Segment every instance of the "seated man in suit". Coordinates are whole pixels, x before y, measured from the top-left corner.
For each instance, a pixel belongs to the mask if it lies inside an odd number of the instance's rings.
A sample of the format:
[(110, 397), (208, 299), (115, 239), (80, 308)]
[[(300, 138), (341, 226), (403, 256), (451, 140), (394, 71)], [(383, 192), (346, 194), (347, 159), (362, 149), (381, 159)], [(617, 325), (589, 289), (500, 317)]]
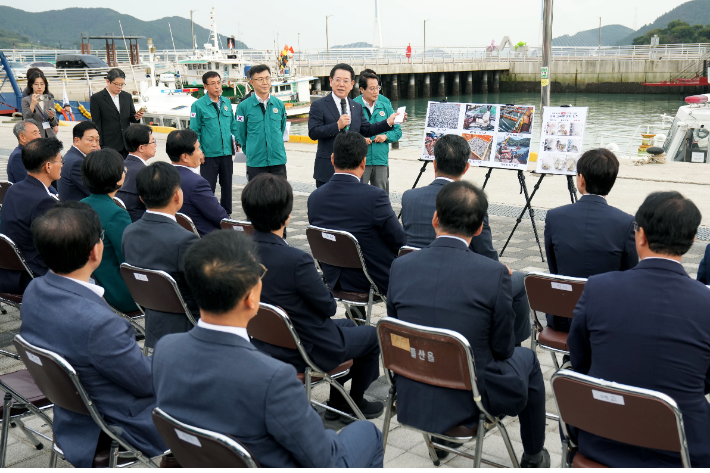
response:
[(259, 264), (253, 242), (242, 234), (231, 231), (218, 231), (208, 235), (193, 246), (185, 257), (185, 276), (200, 308), (201, 317), (196, 327), (187, 333), (169, 335), (158, 341), (153, 360), (153, 383), (155, 387), (158, 407), (182, 422), (232, 436), (244, 444), (262, 467), (290, 468), (383, 467), (383, 449), (381, 432), (371, 422), (359, 421), (347, 426), (338, 433), (325, 429), (317, 412), (311, 407), (302, 384), (297, 378), (294, 367), (264, 354), (251, 344), (247, 332), (248, 323), (258, 312), (265, 267)]
[[(634, 268), (622, 272), (614, 271), (590, 277), (576, 306), (568, 338), (572, 365), (575, 371), (606, 380), (661, 392), (675, 400), (682, 414), (692, 467), (710, 468), (710, 406), (704, 396), (710, 392), (710, 292), (705, 286), (689, 277), (681, 263), (682, 256), (690, 249), (701, 221), (701, 213), (692, 201), (673, 191), (651, 193), (639, 208), (635, 217), (635, 245), (641, 260)], [(631, 446), (578, 431), (579, 452), (591, 459), (611, 467), (632, 468), (681, 467), (680, 454)]]
[(136, 186), (136, 176), (139, 170), (143, 169), (149, 159), (155, 156), (157, 150), (155, 138), (153, 137), (151, 128), (145, 125), (140, 124), (129, 126), (124, 133), (126, 145), (128, 148), (128, 155), (125, 159), (125, 164), (127, 171), (124, 184), (121, 189), (117, 192), (116, 197), (120, 198), (124, 203), (132, 221), (135, 222), (141, 218), (146, 208), (144, 203), (139, 197), (139, 193)]
[[(262, 262), (269, 271), (263, 279), (262, 301), (282, 308), (289, 315), (310, 358), (320, 368), (328, 373), (347, 360), (353, 359), (354, 363), (349, 375), (338, 380), (342, 384), (352, 377), (351, 397), (367, 418), (378, 418), (385, 408), (382, 402), (363, 399), (365, 391), (379, 376), (379, 349), (375, 327), (369, 326), (357, 326), (349, 319), (330, 320), (336, 313), (337, 304), (331, 293), (324, 284), (310, 255), (296, 248), (290, 247), (283, 238), (283, 233), (289, 221), (293, 205), (293, 193), (290, 185), (284, 178), (270, 174), (259, 174), (245, 186), (241, 196), (242, 206), (247, 217), (255, 228), (253, 240), (257, 243)], [(301, 373), (307, 368), (298, 351), (270, 345), (254, 340), (256, 347), (278, 359), (293, 364)], [(353, 412), (338, 390), (331, 387), (329, 405), (346, 412)], [(329, 420), (340, 418), (346, 422), (351, 419), (327, 410), (325, 416)]]
[[(313, 192), (308, 199), (308, 218), (311, 225), (335, 230), (348, 231), (356, 237), (361, 247), (368, 273), (383, 295), (387, 292), (391, 265), (399, 250), (406, 242), (406, 236), (393, 210), (387, 194), (384, 190), (365, 184), (360, 181), (365, 169), (367, 149), (366, 140), (358, 133), (342, 133), (335, 139), (334, 152), (331, 159), (336, 172), (328, 182)], [(360, 269), (344, 269), (323, 264), (322, 269), (329, 287), (336, 290), (358, 292), (369, 292), (370, 283)]]
[[(150, 458), (159, 455), (168, 450), (152, 421), (151, 414), (155, 404), (151, 375), (151, 360), (143, 355), (135, 340), (135, 333), (129, 322), (115, 314), (102, 298), (105, 289), (92, 283), (90, 276), (101, 262), (103, 250), (103, 233), (98, 215), (88, 204), (77, 202), (59, 204), (32, 224), (34, 240), (40, 255), (51, 270), (45, 277), (34, 279), (27, 289), (21, 310), (22, 324), (20, 333), (28, 342), (57, 353), (66, 359), (76, 370), (80, 380), (108, 425), (118, 427), (126, 440)], [(63, 451), (67, 461), (77, 468), (91, 468), (101, 430), (90, 416), (80, 414), (55, 406), (52, 430), (57, 444)]]
[[(632, 216), (608, 204), (606, 198), (615, 183), (619, 168), (619, 161), (612, 152), (599, 147), (585, 152), (579, 160), (577, 167), (577, 187), (582, 195), (578, 202), (547, 211), (544, 236), (546, 253), (550, 273), (574, 277), (587, 278), (594, 275), (612, 271), (626, 270), (634, 267), (639, 262), (634, 242), (633, 220)], [(547, 314), (547, 325), (557, 331), (568, 332), (571, 320), (567, 318), (552, 316)]]
[(79, 201), (87, 197), (91, 194), (82, 181), (81, 167), (84, 159), (89, 153), (100, 149), (99, 142), (99, 136), (96, 125), (92, 121), (89, 120), (80, 122), (74, 126), (72, 131), (73, 137), (73, 145), (66, 153), (64, 157), (64, 164), (58, 185), (59, 197), (62, 202), (71, 201)]
[(172, 131), (168, 136), (166, 146), (166, 151), (173, 164), (180, 173), (183, 196), (183, 205), (180, 211), (191, 218), (201, 237), (220, 228), (220, 221), (229, 217), (212, 191), (208, 181), (200, 175), (200, 164), (204, 162), (204, 155), (201, 151), (197, 133), (190, 129)]
[[(12, 240), (22, 253), (29, 267), (35, 276), (43, 276), (48, 271), (45, 263), (35, 247), (32, 237), (31, 226), (34, 221), (56, 205), (57, 197), (52, 193), (51, 182), (60, 178), (63, 160), (60, 153), (63, 146), (61, 142), (55, 138), (41, 138), (28, 143), (22, 151), (22, 160), (28, 174), (24, 180), (10, 186), (4, 198), (0, 223), (0, 232)], [(14, 271), (0, 270), (0, 288), (2, 292), (21, 293), (30, 281), (29, 275), (24, 271)]]
[[(436, 209), (436, 195), (448, 183), (461, 180), (469, 168), (470, 147), (463, 137), (456, 135), (446, 135), (437, 141), (434, 152), (436, 157), (433, 163), (436, 178), (430, 185), (405, 191), (402, 197), (402, 222), (407, 238), (407, 245), (419, 248), (427, 247), (437, 236), (432, 225), (432, 218)], [(515, 336), (515, 345), (518, 346), (530, 336), (530, 308), (524, 284), (525, 273), (518, 271), (513, 271), (508, 268), (511, 276), (513, 303), (513, 308), (516, 315), (514, 330)], [(471, 238), (470, 250), (498, 262), (498, 252), (493, 248), (491, 231), (486, 213), (481, 234)]]
[[(512, 307), (510, 274), (505, 265), (472, 252), (469, 247), (472, 237), (480, 235), (488, 205), (485, 193), (469, 182), (459, 181), (445, 185), (436, 196), (436, 210), (432, 221), (437, 237), (428, 247), (396, 259), (392, 265), (387, 303), (387, 315), (415, 324), (451, 330), (457, 332), (467, 339), (471, 346), (477, 371), (477, 384), (483, 404), (491, 415), (518, 416), (524, 451), (520, 467), (550, 467), (549, 453), (543, 447), (545, 439), (545, 389), (539, 363), (534, 352), (526, 348), (514, 347), (513, 325), (515, 316)], [(471, 428), (477, 423), (479, 411), (473, 400), (471, 392), (430, 386), (399, 376), (396, 380), (398, 418), (401, 422), (430, 432), (443, 433), (460, 424)]]
[[(180, 174), (172, 165), (159, 161), (141, 169), (136, 176), (136, 184), (141, 201), (145, 203), (147, 210), (140, 219), (127, 227), (123, 233), (122, 250), (126, 263), (142, 268), (165, 271), (175, 279), (183, 299), (196, 319), (200, 315), (194, 299), (184, 280), (184, 255), (192, 244), (199, 240), (198, 236), (179, 225), (174, 215), (181, 209), (183, 199), (180, 184)], [(186, 315), (159, 312), (146, 309), (146, 346), (154, 347), (158, 339), (167, 334), (187, 331), (194, 327)]]
[(36, 121), (32, 119), (26, 119), (15, 124), (13, 128), (13, 132), (17, 139), (18, 145), (10, 154), (7, 165), (7, 171), (8, 181), (14, 184), (26, 178), (27, 172), (22, 162), (22, 150), (30, 141), (42, 137), (38, 125)]

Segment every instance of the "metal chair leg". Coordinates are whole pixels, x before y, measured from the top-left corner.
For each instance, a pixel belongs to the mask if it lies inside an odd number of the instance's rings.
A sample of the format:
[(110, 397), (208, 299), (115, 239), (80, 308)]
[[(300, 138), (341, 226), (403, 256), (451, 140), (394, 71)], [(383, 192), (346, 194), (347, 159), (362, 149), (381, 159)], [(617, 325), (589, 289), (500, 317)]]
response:
[(12, 397), (9, 393), (5, 393), (3, 407), (2, 428), (0, 436), (0, 468), (5, 468), (5, 462), (6, 456), (8, 437), (9, 433), (10, 415), (11, 408), (12, 402)]
[(498, 429), (502, 436), (514, 468), (520, 468), (518, 460), (511, 443), (506, 427), (505, 427), (500, 420), (498, 423)]
[(567, 468), (569, 467), (568, 463), (569, 449), (569, 445), (568, 441), (564, 440), (562, 442), (562, 449), (561, 464), (560, 468)]
[(386, 448), (388, 435), (391, 419), (393, 407), (394, 397), (395, 392), (394, 387), (390, 386), (389, 391), (386, 407), (382, 430), (383, 438), (383, 452)]
[(118, 455), (119, 445), (117, 441), (112, 439), (111, 443), (109, 455), (109, 468), (116, 468), (118, 460)]
[(440, 465), (440, 461), (433, 446), (430, 436), (426, 434), (423, 434), (423, 436), (429, 452), (430, 458), (435, 466), (439, 466)]
[(485, 432), (485, 423), (486, 417), (484, 413), (480, 413), (479, 416), (476, 446), (474, 464), (474, 468), (480, 468), (482, 452), (483, 440)]
[(371, 315), (373, 306), (374, 294), (374, 289), (375, 288), (371, 287), (369, 293), (367, 309), (366, 320), (366, 325), (369, 326), (371, 322)]
[(32, 431), (28, 429), (20, 419), (16, 419), (15, 421), (25, 435), (35, 447), (37, 450), (41, 450), (44, 446), (37, 438)]
[(306, 367), (305, 372), (305, 387), (308, 401), (310, 402), (311, 400), (311, 369), (310, 367)]
[(354, 402), (351, 397), (346, 391), (344, 387), (337, 380), (333, 380), (331, 377), (326, 375), (325, 378), (330, 385), (335, 387), (341, 393), (348, 404), (353, 411), (356, 417), (356, 420), (366, 420), (360, 409)]
[(51, 448), (49, 464), (49, 468), (56, 468), (57, 460), (57, 454), (55, 448), (55, 444), (53, 443)]
[(559, 371), (560, 367), (556, 357), (556, 355), (554, 352), (550, 352), (556, 371)]

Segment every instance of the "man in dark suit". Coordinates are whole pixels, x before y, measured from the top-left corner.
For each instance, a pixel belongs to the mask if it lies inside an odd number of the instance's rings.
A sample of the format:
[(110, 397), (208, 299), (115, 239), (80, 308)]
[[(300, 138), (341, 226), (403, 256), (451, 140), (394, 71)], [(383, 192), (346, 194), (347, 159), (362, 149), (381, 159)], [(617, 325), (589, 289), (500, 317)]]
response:
[[(34, 240), (41, 256), (51, 270), (45, 277), (34, 279), (27, 289), (21, 311), (22, 322), (20, 333), (28, 342), (60, 354), (74, 367), (81, 382), (105, 421), (111, 426), (118, 428), (125, 439), (149, 457), (160, 455), (167, 449), (152, 421), (151, 413), (155, 405), (151, 376), (151, 361), (141, 353), (141, 348), (136, 344), (134, 330), (126, 320), (117, 316), (102, 298), (104, 289), (91, 281), (91, 273), (98, 268), (102, 258), (103, 248), (101, 223), (95, 211), (85, 203), (69, 202), (60, 204), (33, 223)], [(55, 441), (71, 464), (79, 468), (91, 468), (101, 430), (90, 416), (80, 414), (55, 406), (52, 430)]]
[[(317, 189), (309, 196), (307, 204), (309, 223), (316, 226), (336, 230), (348, 231), (356, 237), (361, 247), (368, 272), (382, 294), (386, 293), (388, 285), (391, 265), (399, 250), (406, 242), (406, 236), (392, 208), (387, 194), (384, 190), (365, 184), (360, 181), (365, 169), (367, 145), (363, 137), (356, 133), (342, 133), (336, 137), (331, 162), (335, 169), (335, 173), (328, 183)], [(370, 284), (362, 271), (358, 269), (345, 269), (322, 264), (322, 269), (329, 287), (336, 290), (362, 292), (368, 292)]]
[(7, 165), (7, 172), (8, 180), (14, 184), (26, 178), (27, 172), (23, 165), (21, 156), (23, 149), (30, 141), (42, 137), (36, 121), (32, 119), (28, 119), (16, 123), (13, 128), (13, 132), (18, 141), (18, 145), (10, 154)]
[[(165, 271), (175, 279), (182, 296), (195, 318), (199, 318), (199, 312), (192, 294), (186, 284), (184, 277), (184, 256), (190, 246), (199, 240), (198, 236), (182, 227), (176, 222), (175, 214), (182, 206), (182, 191), (180, 187), (180, 175), (173, 165), (162, 162), (157, 162), (140, 170), (136, 177), (136, 183), (141, 199), (146, 205), (147, 209), (142, 218), (128, 226), (123, 234), (122, 249), (125, 261), (132, 265), (148, 269)], [(167, 334), (189, 331), (193, 326), (186, 315), (159, 312), (146, 309), (146, 346), (154, 347), (158, 339)]]
[[(520, 467), (550, 467), (549, 453), (543, 447), (545, 439), (545, 389), (539, 363), (534, 352), (526, 348), (514, 347), (513, 325), (515, 316), (512, 309), (510, 273), (503, 264), (472, 252), (469, 247), (471, 238), (480, 234), (488, 204), (484, 193), (468, 181), (448, 183), (437, 195), (433, 225), (438, 237), (427, 247), (399, 258), (392, 264), (390, 285), (387, 297), (387, 315), (415, 324), (451, 330), (457, 332), (467, 339), (471, 346), (477, 371), (477, 384), (484, 405), (492, 415), (518, 416), (524, 451)], [(443, 433), (458, 425), (475, 426), (479, 412), (473, 400), (471, 392), (430, 386), (399, 376), (396, 380), (398, 418), (401, 422), (430, 432)]]
[(91, 152), (100, 149), (99, 140), (99, 135), (96, 126), (91, 120), (83, 121), (74, 126), (72, 131), (73, 137), (73, 145), (66, 153), (64, 157), (64, 164), (58, 185), (59, 197), (61, 201), (79, 201), (89, 196), (91, 194), (82, 181), (81, 166), (85, 157)]
[(701, 261), (698, 268), (697, 276), (697, 280), (705, 284), (710, 284), (710, 245), (707, 245), (705, 251), (704, 256)]
[(391, 114), (387, 120), (372, 125), (365, 117), (362, 105), (347, 97), (355, 84), (354, 71), (349, 64), (335, 64), (330, 73), (330, 79), (331, 93), (311, 104), (308, 126), (308, 134), (311, 139), (319, 141), (314, 166), (314, 176), (317, 188), (328, 182), (335, 172), (331, 160), (335, 137), (342, 133), (355, 132), (367, 137), (374, 136), (393, 129), (396, 113)]
[(202, 316), (196, 327), (187, 333), (169, 335), (158, 341), (153, 360), (153, 383), (156, 391), (158, 407), (182, 422), (232, 436), (244, 444), (262, 467), (290, 468), (383, 467), (382, 435), (372, 422), (358, 421), (337, 432), (325, 429), (319, 416), (311, 406), (294, 368), (261, 352), (250, 343), (246, 326), (258, 311), (263, 277), (265, 270), (259, 263), (251, 240), (238, 232), (220, 231), (208, 235), (191, 248), (185, 258), (185, 275), (199, 305)]
[[(32, 223), (56, 205), (58, 197), (50, 191), (52, 181), (59, 179), (63, 161), (60, 153), (63, 146), (61, 142), (55, 138), (41, 138), (28, 143), (22, 151), (22, 161), (29, 175), (23, 180), (9, 187), (3, 202), (2, 215), (0, 222), (0, 232), (12, 240), (18, 247), (35, 276), (46, 275), (47, 267), (34, 245), (31, 229)], [(14, 271), (0, 270), (0, 289), (4, 292), (21, 293), (30, 281), (29, 275), (24, 271)]]
[[(613, 186), (618, 173), (619, 163), (615, 155), (606, 149), (600, 148), (586, 151), (577, 163), (577, 187), (582, 195), (578, 202), (549, 210), (546, 217), (544, 238), (549, 270), (552, 274), (583, 278), (611, 271), (623, 271), (634, 267), (638, 262), (634, 239), (633, 216), (607, 204), (606, 198)], [(570, 318), (556, 317), (547, 314), (547, 325), (557, 331), (569, 332)]]
[(109, 147), (121, 153), (125, 158), (129, 150), (124, 140), (124, 133), (132, 123), (140, 123), (143, 111), (136, 112), (133, 103), (131, 94), (123, 91), (126, 81), (124, 72), (120, 69), (115, 68), (108, 71), (106, 78), (106, 88), (90, 97), (90, 111), (92, 121), (96, 124), (100, 138), (100, 147)]
[[(402, 197), (402, 222), (407, 238), (407, 245), (419, 248), (427, 247), (437, 236), (432, 225), (432, 218), (436, 209), (436, 195), (448, 183), (460, 180), (469, 168), (470, 147), (464, 138), (457, 135), (444, 135), (435, 145), (435, 154), (434, 169), (436, 178), (429, 186), (407, 190)], [(511, 276), (513, 303), (513, 308), (516, 315), (514, 332), (516, 347), (530, 336), (530, 308), (524, 284), (525, 273), (518, 271), (513, 271), (508, 268)], [(493, 248), (491, 231), (488, 221), (488, 216), (486, 212), (483, 223), (483, 229), (480, 235), (471, 238), (470, 250), (498, 262), (498, 252)]]
[[(263, 278), (262, 301), (282, 308), (290, 317), (309, 357), (320, 368), (328, 373), (347, 360), (354, 359), (349, 375), (338, 380), (342, 385), (352, 377), (351, 396), (366, 418), (378, 418), (384, 410), (384, 404), (378, 401), (367, 401), (363, 396), (366, 390), (379, 376), (379, 349), (376, 330), (371, 326), (357, 326), (348, 319), (330, 320), (336, 313), (337, 304), (331, 293), (324, 284), (310, 255), (287, 244), (282, 235), (289, 221), (293, 205), (293, 195), (291, 187), (284, 178), (271, 174), (260, 174), (253, 178), (244, 189), (241, 196), (242, 206), (247, 217), (255, 229), (253, 239), (257, 244), (262, 262), (269, 271)], [(253, 344), (261, 350), (280, 360), (294, 365), (299, 372), (304, 372), (306, 366), (297, 350), (286, 349), (254, 340)], [(337, 389), (331, 387), (329, 405), (346, 412), (353, 412)], [(347, 422), (349, 418), (327, 410), (325, 419), (332, 420), (339, 418)]]
[[(710, 406), (704, 396), (710, 392), (710, 292), (705, 286), (689, 277), (681, 263), (681, 257), (690, 249), (701, 221), (701, 214), (693, 202), (676, 192), (650, 193), (635, 215), (635, 244), (641, 260), (634, 268), (622, 272), (614, 271), (590, 277), (575, 309), (568, 340), (573, 370), (604, 380), (662, 392), (675, 400), (682, 414), (692, 467), (710, 468)], [(587, 457), (610, 467), (633, 468), (681, 467), (680, 454), (636, 447), (578, 431), (579, 452)]]
[(140, 199), (138, 190), (136, 186), (136, 176), (138, 172), (146, 166), (146, 162), (151, 158), (155, 156), (157, 150), (156, 141), (152, 134), (151, 128), (145, 125), (133, 125), (128, 128), (125, 133), (125, 141), (129, 151), (128, 155), (125, 159), (125, 164), (127, 171), (123, 185), (120, 190), (116, 193), (116, 197), (120, 198), (124, 203), (132, 221), (135, 222), (141, 218), (146, 208), (144, 202)]
[(180, 212), (191, 218), (201, 237), (220, 228), (221, 219), (229, 218), (227, 213), (211, 190), (209, 182), (200, 175), (200, 165), (205, 159), (200, 146), (197, 133), (190, 129), (172, 131), (167, 137), (166, 150), (173, 164), (180, 173), (183, 196), (183, 204)]

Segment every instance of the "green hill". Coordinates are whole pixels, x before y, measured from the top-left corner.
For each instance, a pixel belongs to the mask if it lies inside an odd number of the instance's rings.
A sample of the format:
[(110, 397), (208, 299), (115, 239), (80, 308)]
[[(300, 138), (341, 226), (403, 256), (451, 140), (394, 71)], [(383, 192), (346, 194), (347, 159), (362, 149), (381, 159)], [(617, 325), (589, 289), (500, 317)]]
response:
[[(121, 35), (120, 20), (125, 35), (135, 35), (153, 39), (153, 43), (158, 50), (173, 48), (168, 22), (171, 26), (176, 49), (191, 49), (191, 27), (189, 19), (174, 16), (151, 21), (143, 21), (129, 15), (122, 14), (108, 8), (72, 8), (40, 12), (29, 12), (6, 6), (0, 6), (0, 29), (26, 37), (33, 43), (37, 43), (47, 47), (79, 48), (81, 33), (92, 36), (110, 34)], [(195, 23), (194, 29), (198, 47), (201, 48), (209, 39), (209, 30)], [(105, 44), (104, 40), (91, 40), (92, 49), (103, 49)], [(226, 36), (220, 35), (221, 45), (226, 48), (227, 41)], [(123, 41), (116, 41), (116, 49), (124, 49)], [(240, 49), (248, 49), (244, 43), (238, 41), (236, 47)], [(138, 43), (144, 52), (147, 47), (144, 39)]]
[[(565, 35), (552, 39), (552, 46), (594, 47), (599, 45), (599, 29), (595, 28), (588, 30), (579, 32), (573, 35)], [(633, 32), (635, 30), (622, 25), (615, 24), (602, 26), (601, 31), (601, 42), (602, 46), (616, 45), (618, 41)]]
[(638, 30), (624, 37), (617, 42), (618, 45), (632, 45), (637, 37), (643, 36), (648, 32), (655, 29), (661, 29), (666, 28), (671, 21), (678, 20), (688, 23), (690, 25), (707, 25), (710, 21), (710, 0), (691, 0), (658, 17), (653, 23), (645, 25)]
[(0, 29), (0, 49), (11, 49), (15, 48), (20, 49), (42, 48), (42, 46), (31, 42), (30, 38), (13, 32), (7, 31)]

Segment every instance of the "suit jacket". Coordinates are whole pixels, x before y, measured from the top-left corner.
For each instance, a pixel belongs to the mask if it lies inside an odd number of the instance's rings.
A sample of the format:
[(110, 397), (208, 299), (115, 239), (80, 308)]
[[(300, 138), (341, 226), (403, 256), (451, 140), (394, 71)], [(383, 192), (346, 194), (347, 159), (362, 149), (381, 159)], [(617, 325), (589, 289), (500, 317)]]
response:
[[(639, 262), (636, 250), (632, 216), (608, 204), (604, 197), (586, 194), (578, 202), (547, 211), (544, 236), (547, 259), (550, 273), (574, 277), (587, 278), (593, 275), (632, 268)], [(569, 332), (570, 319), (547, 315), (547, 325), (556, 330)]]
[(10, 182), (14, 184), (23, 180), (28, 175), (21, 158), (23, 146), (19, 144), (12, 152), (9, 157), (7, 165), (7, 175)]
[[(410, 323), (452, 330), (464, 336), (471, 345), (478, 377), (477, 384), (485, 406), (495, 415), (516, 410), (520, 412), (526, 403), (527, 392), (520, 379), (506, 361), (514, 354), (514, 315), (512, 304), (510, 275), (505, 265), (474, 253), (462, 242), (452, 238), (440, 237), (423, 249), (396, 259), (392, 265), (390, 286), (387, 296), (387, 315)], [(475, 425), (479, 411), (474, 402), (471, 392), (430, 386), (399, 376), (396, 378), (398, 417), (403, 423), (432, 432), (442, 433), (457, 425)]]
[[(308, 134), (311, 139), (319, 141), (314, 166), (314, 179), (326, 182), (334, 175), (334, 169), (330, 159), (333, 152), (335, 137), (345, 130), (338, 130), (337, 122), (340, 117), (340, 111), (333, 98), (332, 93), (311, 104), (308, 123)], [(374, 124), (369, 123), (364, 114), (362, 105), (354, 101), (348, 97), (347, 100), (349, 104), (351, 116), (351, 121), (348, 132), (356, 132), (366, 137), (374, 136), (393, 129), (384, 121)]]
[[(359, 242), (370, 276), (383, 294), (387, 291), (390, 267), (399, 250), (406, 242), (406, 236), (391, 206), (387, 193), (383, 190), (363, 183), (353, 175), (339, 174), (333, 176), (329, 182), (312, 192), (308, 199), (308, 216), (310, 225), (351, 232)], [(330, 288), (349, 291), (368, 292), (370, 284), (360, 269), (345, 269), (323, 264), (322, 269)]]
[(203, 236), (221, 228), (220, 225), (221, 220), (229, 217), (223, 207), (222, 207), (212, 191), (209, 183), (205, 178), (184, 166), (175, 166), (181, 177), (181, 186), (183, 193), (183, 205), (180, 211), (190, 217), (193, 221), (200, 235)]
[[(57, 113), (55, 109), (55, 103), (53, 97), (48, 101), (44, 102), (44, 112), (36, 104), (34, 112), (30, 109), (32, 98), (32, 94), (22, 97), (21, 103), (23, 120), (32, 119), (36, 121), (42, 138), (56, 137), (55, 131), (51, 128), (44, 129), (43, 122), (48, 122), (51, 127), (58, 126), (58, 122)], [(52, 110), (55, 112), (55, 116), (51, 119), (46, 115), (46, 110)]]
[[(332, 370), (345, 360), (345, 340), (339, 328), (330, 318), (336, 314), (337, 305), (332, 295), (323, 282), (310, 255), (296, 248), (291, 247), (277, 235), (255, 231), (252, 237), (258, 246), (261, 261), (268, 270), (263, 280), (261, 301), (283, 308), (291, 319), (306, 351), (316, 365), (327, 372)], [(252, 343), (258, 348), (276, 358), (294, 365), (301, 373), (306, 368), (298, 351), (269, 345), (254, 339)]]
[[(432, 224), (432, 220), (436, 207), (436, 197), (438, 193), (449, 181), (442, 178), (437, 178), (430, 185), (405, 191), (402, 197), (402, 222), (407, 238), (407, 245), (419, 248), (427, 246), (437, 237)], [(481, 234), (472, 238), (470, 249), (476, 253), (498, 261), (498, 254), (492, 243), (492, 235), (489, 223), (488, 214), (486, 213)]]
[[(192, 244), (199, 240), (198, 236), (182, 227), (178, 223), (167, 217), (146, 212), (141, 219), (127, 227), (123, 234), (122, 249), (126, 262), (132, 265), (148, 269), (165, 271), (175, 279), (183, 299), (191, 310), (195, 318), (199, 318), (199, 310), (187, 285), (184, 276), (184, 255)], [(157, 340), (168, 333), (184, 332), (190, 330), (193, 326), (186, 315), (166, 313), (146, 309), (146, 345), (153, 348)]]
[(195, 426), (233, 436), (244, 444), (263, 467), (291, 468), (296, 467), (333, 467), (345, 453), (335, 431), (324, 429), (320, 416), (311, 407), (301, 382), (297, 380), (295, 368), (263, 353), (239, 335), (207, 329), (197, 326), (187, 333), (169, 335), (159, 341), (153, 357), (154, 382), (158, 407), (179, 420)]
[(704, 256), (699, 265), (697, 275), (697, 280), (705, 284), (710, 284), (708, 281), (710, 280), (710, 245), (707, 245), (705, 251)]
[(142, 217), (146, 209), (144, 203), (140, 200), (136, 184), (136, 175), (139, 170), (146, 166), (142, 159), (134, 155), (129, 154), (125, 159), (124, 163), (127, 170), (123, 185), (120, 190), (116, 193), (116, 197), (120, 198), (124, 203), (133, 223)]
[[(622, 272), (612, 272), (590, 277), (575, 310), (568, 339), (573, 367), (576, 371), (605, 380), (662, 392), (674, 399), (682, 412), (692, 467), (710, 467), (710, 406), (704, 396), (710, 391), (710, 290), (688, 276), (681, 264), (670, 260), (649, 258), (641, 261), (635, 268)], [(680, 466), (680, 457), (676, 454), (639, 448), (605, 439), (579, 431), (579, 451), (586, 456), (611, 467), (642, 468)]]
[(92, 95), (90, 99), (90, 111), (92, 121), (96, 124), (99, 134), (101, 147), (109, 147), (121, 153), (126, 149), (124, 135), (124, 131), (129, 127), (131, 123), (139, 123), (135, 118), (136, 113), (131, 95), (127, 92), (121, 91), (119, 94), (120, 114), (117, 109), (108, 91), (105, 89)]
[[(22, 323), (20, 333), (28, 342), (57, 353), (66, 359), (74, 368), (87, 392), (108, 424), (122, 428), (122, 434), (127, 441), (151, 457), (162, 454), (167, 448), (153, 424), (151, 414), (155, 404), (151, 375), (151, 363), (136, 343), (134, 330), (128, 321), (116, 315), (97, 294), (76, 282), (49, 272), (45, 277), (34, 279), (27, 288), (21, 310)], [(54, 406), (53, 436), (69, 462), (76, 467), (87, 468), (91, 467), (100, 432), (99, 428), (90, 416), (76, 413)]]
[(79, 201), (87, 197), (91, 194), (82, 181), (81, 167), (85, 156), (81, 151), (74, 146), (71, 146), (64, 156), (64, 164), (61, 171), (61, 177), (58, 183), (59, 197), (62, 202), (71, 201)]

